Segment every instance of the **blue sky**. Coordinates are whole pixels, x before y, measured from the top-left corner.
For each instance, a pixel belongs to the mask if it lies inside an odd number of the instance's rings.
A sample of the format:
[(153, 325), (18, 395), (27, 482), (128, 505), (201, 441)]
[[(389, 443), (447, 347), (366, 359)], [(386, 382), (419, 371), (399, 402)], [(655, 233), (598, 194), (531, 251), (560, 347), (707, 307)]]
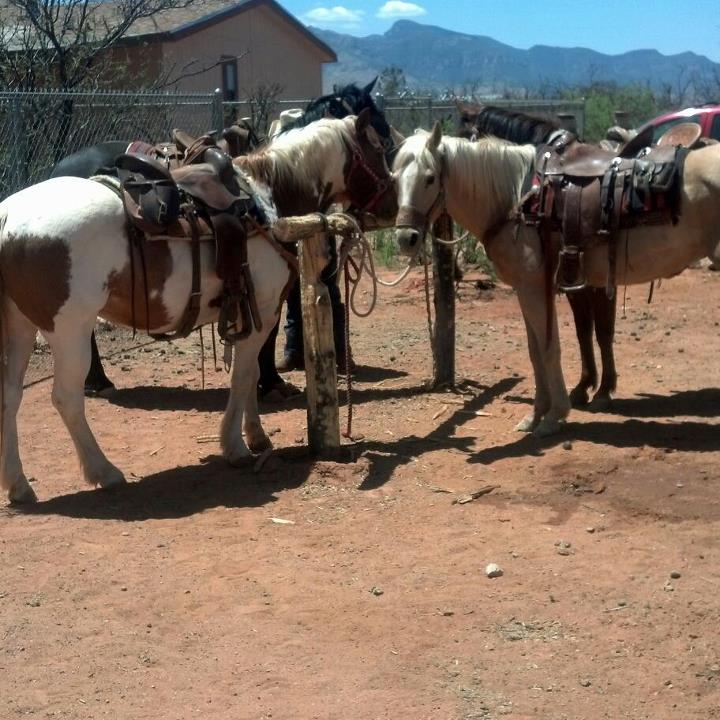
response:
[(613, 54), (635, 49), (654, 48), (665, 54), (673, 54), (690, 50), (720, 62), (720, 0), (553, 0), (546, 2), (518, 0), (366, 0), (280, 0), (281, 4), (305, 23), (361, 36), (385, 32), (397, 19), (406, 18), (472, 34), (486, 35), (512, 46), (524, 49), (536, 44), (585, 47)]

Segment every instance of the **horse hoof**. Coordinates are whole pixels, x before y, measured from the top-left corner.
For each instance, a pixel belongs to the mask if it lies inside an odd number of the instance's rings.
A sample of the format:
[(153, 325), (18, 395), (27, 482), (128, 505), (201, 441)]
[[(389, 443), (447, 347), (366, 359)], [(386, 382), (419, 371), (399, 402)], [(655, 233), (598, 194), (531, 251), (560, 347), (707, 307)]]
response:
[(588, 405), (589, 401), (589, 396), (587, 390), (583, 387), (577, 386), (571, 391), (569, 396), (571, 403), (572, 407), (584, 407)]
[(258, 454), (274, 447), (267, 435), (256, 440), (248, 441), (248, 447), (250, 452), (254, 454)]
[(13, 489), (11, 489), (8, 496), (10, 503), (20, 505), (25, 505), (37, 503), (38, 499), (33, 489), (26, 479), (24, 482), (16, 483)]
[(109, 398), (116, 390), (116, 386), (109, 380), (105, 383), (101, 383), (90, 385), (85, 385), (84, 390), (85, 397), (94, 398), (98, 397), (101, 398)]
[(237, 467), (241, 467), (247, 465), (247, 460), (251, 455), (250, 450), (244, 444), (243, 447), (230, 451), (224, 451), (223, 455), (226, 461), (232, 466)]
[(530, 413), (523, 418), (515, 427), (515, 431), (528, 433), (533, 431), (533, 429), (537, 423), (535, 413)]
[(558, 433), (564, 427), (564, 422), (556, 419), (550, 419), (546, 417), (542, 419), (533, 432), (534, 436), (541, 438), (547, 437)]
[(602, 412), (607, 411), (611, 408), (612, 402), (612, 398), (608, 395), (604, 395), (596, 394), (591, 402), (589, 406), (591, 410), (596, 411)]
[(113, 470), (109, 472), (95, 484), (99, 485), (103, 489), (109, 489), (121, 486), (127, 483), (126, 479), (122, 472), (116, 468), (113, 468)]

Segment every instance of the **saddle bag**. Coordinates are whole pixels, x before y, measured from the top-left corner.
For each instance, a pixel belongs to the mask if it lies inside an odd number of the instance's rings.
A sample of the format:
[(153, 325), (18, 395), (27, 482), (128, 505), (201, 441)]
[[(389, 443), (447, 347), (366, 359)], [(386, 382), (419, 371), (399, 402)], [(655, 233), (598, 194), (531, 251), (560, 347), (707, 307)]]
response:
[(116, 163), (119, 177), (122, 183), (124, 204), (127, 212), (136, 226), (150, 235), (164, 234), (170, 225), (177, 221), (181, 213), (181, 203), (179, 190), (168, 169), (160, 162), (148, 156), (124, 154), (117, 158)]

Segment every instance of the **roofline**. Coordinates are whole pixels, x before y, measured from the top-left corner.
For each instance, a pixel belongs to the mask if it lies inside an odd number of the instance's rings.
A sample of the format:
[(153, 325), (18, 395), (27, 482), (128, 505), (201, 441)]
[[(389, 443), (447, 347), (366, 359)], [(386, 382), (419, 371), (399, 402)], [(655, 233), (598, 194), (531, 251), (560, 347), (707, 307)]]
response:
[(175, 41), (249, 10), (264, 5), (268, 6), (279, 14), (328, 57), (323, 62), (338, 62), (336, 53), (290, 13), (274, 0), (241, 0), (235, 4), (208, 14), (169, 31), (153, 32), (123, 37), (117, 44), (122, 45), (132, 45), (145, 43), (151, 40), (162, 40)]

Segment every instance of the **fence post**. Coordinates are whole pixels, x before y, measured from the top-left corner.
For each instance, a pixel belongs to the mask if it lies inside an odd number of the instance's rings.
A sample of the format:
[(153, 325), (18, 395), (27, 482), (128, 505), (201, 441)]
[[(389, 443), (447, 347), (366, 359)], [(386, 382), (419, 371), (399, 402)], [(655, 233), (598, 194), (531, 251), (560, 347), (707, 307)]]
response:
[(299, 242), (298, 247), (306, 377), (308, 436), (308, 444), (311, 452), (315, 454), (339, 448), (340, 441), (336, 357), (334, 343), (332, 309), (328, 289), (320, 279), (320, 274), (328, 261), (328, 242), (326, 233), (320, 233)]
[[(433, 351), (435, 375), (433, 379), (433, 387), (455, 387), (455, 299), (454, 266), (454, 247), (433, 241), (433, 272), (435, 323), (433, 339)], [(434, 223), (433, 236), (447, 241), (453, 240), (453, 220), (446, 212)]]
[(223, 105), (223, 91), (218, 87), (213, 93), (212, 102), (212, 126), (213, 130), (220, 131), (224, 128)]
[(23, 114), (22, 100), (20, 94), (15, 94), (11, 101), (10, 116), (11, 114), (11, 142), (10, 153), (11, 179), (12, 185), (9, 189), (11, 194), (20, 190), (26, 186), (28, 180), (26, 150), (26, 139)]

